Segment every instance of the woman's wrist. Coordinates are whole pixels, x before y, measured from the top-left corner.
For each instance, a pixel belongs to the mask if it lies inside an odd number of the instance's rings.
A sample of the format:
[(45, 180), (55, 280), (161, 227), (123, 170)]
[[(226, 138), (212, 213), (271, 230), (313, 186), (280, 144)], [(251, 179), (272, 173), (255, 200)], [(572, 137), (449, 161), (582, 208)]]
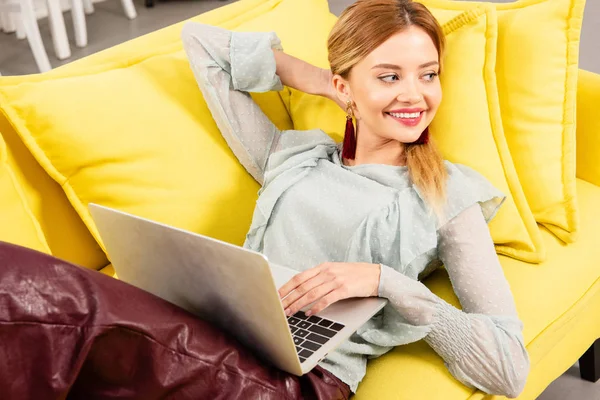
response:
[(379, 290), (381, 278), (381, 271), (382, 265), (380, 264), (371, 264), (374, 266), (374, 270), (376, 275), (376, 286), (375, 284), (374, 290), (371, 295), (373, 297), (378, 297), (379, 295)]
[(321, 96), (333, 100), (334, 94), (333, 95), (332, 77), (331, 70), (320, 68), (297, 58), (277, 49), (273, 49), (276, 65), (276, 72), (283, 84), (308, 94)]

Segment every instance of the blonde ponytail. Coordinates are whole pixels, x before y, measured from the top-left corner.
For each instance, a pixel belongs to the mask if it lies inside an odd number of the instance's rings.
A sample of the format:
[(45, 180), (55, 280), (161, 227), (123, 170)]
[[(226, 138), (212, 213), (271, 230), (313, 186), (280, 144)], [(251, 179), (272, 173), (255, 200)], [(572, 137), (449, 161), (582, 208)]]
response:
[(421, 194), (439, 219), (443, 220), (443, 207), (446, 200), (446, 189), (447, 171), (442, 157), (435, 144), (434, 140), (431, 138), (427, 144), (405, 144), (406, 163), (411, 181), (419, 190)]

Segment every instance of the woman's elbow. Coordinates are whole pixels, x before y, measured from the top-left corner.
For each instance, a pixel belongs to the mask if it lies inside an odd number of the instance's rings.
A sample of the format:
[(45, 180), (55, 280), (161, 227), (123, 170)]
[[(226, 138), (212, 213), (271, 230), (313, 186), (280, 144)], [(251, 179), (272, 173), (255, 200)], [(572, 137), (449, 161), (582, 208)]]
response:
[(522, 358), (516, 361), (510, 374), (507, 374), (507, 377), (502, 395), (506, 396), (508, 398), (517, 398), (523, 391), (526, 384), (529, 373), (529, 360), (526, 351)]
[(507, 386), (507, 389), (505, 393), (500, 393), (503, 395), (508, 398), (516, 398), (523, 392), (526, 381), (526, 377), (524, 378), (520, 378), (513, 381)]

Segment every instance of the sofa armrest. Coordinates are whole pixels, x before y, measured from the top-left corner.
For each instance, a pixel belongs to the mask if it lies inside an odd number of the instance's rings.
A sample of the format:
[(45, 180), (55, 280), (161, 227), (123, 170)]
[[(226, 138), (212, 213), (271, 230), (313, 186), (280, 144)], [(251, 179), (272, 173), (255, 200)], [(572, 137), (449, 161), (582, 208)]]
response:
[(597, 74), (583, 70), (579, 70), (577, 101), (577, 125), (576, 129), (577, 153), (577, 166), (576, 164), (577, 177), (599, 186), (600, 186), (600, 74)]

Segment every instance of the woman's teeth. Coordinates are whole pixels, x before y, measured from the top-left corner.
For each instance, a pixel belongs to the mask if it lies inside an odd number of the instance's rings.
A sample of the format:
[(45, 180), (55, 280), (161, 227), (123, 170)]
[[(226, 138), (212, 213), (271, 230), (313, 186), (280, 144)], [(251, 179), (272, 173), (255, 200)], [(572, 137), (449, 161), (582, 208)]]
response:
[(421, 113), (420, 112), (410, 113), (391, 113), (391, 112), (387, 114), (389, 114), (394, 117), (397, 118), (411, 119), (412, 118), (418, 118)]

